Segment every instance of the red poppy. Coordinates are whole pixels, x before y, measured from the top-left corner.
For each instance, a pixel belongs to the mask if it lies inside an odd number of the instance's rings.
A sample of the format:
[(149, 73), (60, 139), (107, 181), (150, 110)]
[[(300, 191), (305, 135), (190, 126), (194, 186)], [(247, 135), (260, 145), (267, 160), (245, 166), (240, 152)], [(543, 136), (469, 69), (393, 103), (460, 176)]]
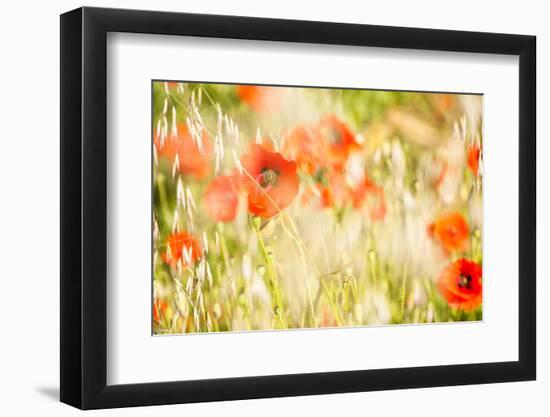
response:
[(256, 112), (269, 115), (277, 112), (281, 109), (283, 102), (284, 92), (283, 88), (261, 86), (245, 85), (239, 85), (237, 88), (237, 93), (240, 99), (247, 104), (250, 108)]
[(161, 322), (161, 318), (166, 317), (168, 308), (168, 303), (165, 301), (158, 298), (155, 298), (153, 305), (153, 320), (157, 322)]
[(298, 167), (312, 175), (318, 167), (320, 163), (324, 162), (325, 156), (322, 140), (319, 135), (319, 130), (316, 126), (301, 125), (292, 129), (285, 134), (281, 152), (285, 158), (296, 161)]
[(227, 176), (219, 176), (214, 178), (205, 191), (203, 200), (206, 207), (206, 212), (213, 220), (221, 222), (229, 222), (233, 221), (236, 215), (238, 206), (238, 196), (233, 177)]
[(292, 203), (298, 191), (299, 182), (296, 172), (296, 162), (288, 161), (278, 152), (270, 152), (261, 145), (252, 144), (249, 153), (242, 156), (241, 161), (245, 173), (241, 176), (244, 189), (247, 193), (248, 207), (249, 212), (263, 218), (269, 218), (277, 214)]
[(180, 123), (177, 127), (177, 135), (168, 134), (162, 145), (159, 137), (155, 136), (154, 141), (159, 157), (167, 159), (171, 164), (178, 156), (179, 173), (191, 175), (197, 179), (204, 179), (210, 172), (210, 164), (213, 152), (213, 145), (206, 132), (202, 133), (201, 138), (202, 146), (193, 139), (189, 132), (185, 123)]
[(442, 272), (438, 280), (437, 285), (438, 290), (447, 301), (450, 307), (467, 311), (473, 310), (480, 306), (482, 302), (482, 266), (475, 262), (462, 258), (447, 266)]
[(169, 236), (166, 243), (169, 249), (162, 255), (162, 259), (167, 263), (174, 267), (177, 265), (178, 261), (181, 261), (184, 268), (190, 266), (201, 257), (202, 251), (200, 244), (192, 235), (185, 231), (175, 233)]
[(445, 114), (443, 113), (449, 112), (452, 108), (454, 104), (454, 96), (450, 94), (437, 94), (432, 96), (434, 100), (436, 107), (439, 112)]
[(316, 174), (315, 178), (318, 183), (318, 188), (321, 194), (321, 198), (320, 202), (322, 208), (326, 208), (330, 207), (337, 208), (342, 208), (350, 201), (351, 195), (351, 189), (347, 183), (345, 177), (342, 173), (335, 171), (329, 174), (326, 170), (319, 170)]
[(323, 141), (327, 144), (329, 157), (332, 163), (339, 167), (343, 166), (347, 158), (352, 151), (360, 148), (360, 144), (356, 141), (355, 136), (348, 126), (334, 115), (328, 115), (323, 117), (319, 123), (319, 133)]
[(479, 163), (479, 159), (481, 151), (479, 146), (477, 144), (473, 144), (468, 147), (467, 156), (467, 162), (468, 166), (474, 175), (476, 176), (478, 175)]
[(383, 188), (379, 186), (366, 176), (365, 178), (357, 187), (354, 191), (352, 197), (353, 206), (356, 210), (366, 206), (372, 221), (382, 221), (385, 217), (387, 209), (386, 208), (385, 196)]
[(447, 252), (458, 251), (463, 251), (467, 249), (469, 245), (469, 230), (467, 222), (461, 214), (457, 212), (451, 212), (453, 213), (444, 214), (428, 226), (428, 233), (440, 243)]

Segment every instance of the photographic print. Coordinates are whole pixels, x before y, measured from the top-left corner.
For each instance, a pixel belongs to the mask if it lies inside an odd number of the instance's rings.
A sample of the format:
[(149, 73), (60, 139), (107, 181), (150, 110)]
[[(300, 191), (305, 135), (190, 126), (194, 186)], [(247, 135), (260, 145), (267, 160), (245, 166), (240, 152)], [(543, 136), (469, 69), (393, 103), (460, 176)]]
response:
[(166, 80), (152, 81), (152, 252), (153, 268), (152, 330), (154, 335), (214, 332), (275, 330), (476, 321), (482, 320), (482, 248), (483, 96), (479, 94), (202, 83)]

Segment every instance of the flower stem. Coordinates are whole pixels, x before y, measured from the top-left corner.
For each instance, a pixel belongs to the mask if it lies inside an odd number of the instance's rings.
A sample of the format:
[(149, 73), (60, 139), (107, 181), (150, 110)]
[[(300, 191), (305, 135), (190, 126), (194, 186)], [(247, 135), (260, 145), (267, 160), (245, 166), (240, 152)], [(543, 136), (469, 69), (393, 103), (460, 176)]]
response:
[(165, 222), (169, 227), (170, 223), (168, 220), (171, 216), (171, 214), (168, 210), (168, 202), (165, 183), (165, 177), (162, 175), (158, 175), (157, 180), (158, 189), (160, 204), (162, 212), (162, 216), (165, 220)]
[(272, 258), (266, 247), (265, 243), (261, 234), (259, 222), (255, 222), (253, 218), (252, 223), (261, 249), (267, 266), (267, 271), (269, 282), (269, 287), (272, 292), (274, 302), (273, 309), (275, 315), (279, 321), (281, 328), (287, 329), (288, 325), (283, 307), (282, 298), (280, 293), (276, 271), (272, 262)]
[(224, 231), (224, 227), (223, 223), (218, 223), (217, 226), (218, 235), (220, 240), (220, 247), (226, 270), (228, 273), (230, 270), (230, 261), (229, 254), (225, 237)]
[(321, 286), (324, 293), (329, 303), (334, 315), (334, 318), (338, 326), (342, 326), (342, 321), (339, 315), (339, 312), (338, 307), (333, 300), (333, 299), (330, 293), (330, 289), (327, 286), (325, 281), (322, 277), (321, 280)]
[(407, 276), (408, 264), (408, 260), (405, 264), (404, 269), (402, 281), (401, 294), (400, 312), (399, 321), (401, 322), (403, 321), (405, 304), (406, 292)]

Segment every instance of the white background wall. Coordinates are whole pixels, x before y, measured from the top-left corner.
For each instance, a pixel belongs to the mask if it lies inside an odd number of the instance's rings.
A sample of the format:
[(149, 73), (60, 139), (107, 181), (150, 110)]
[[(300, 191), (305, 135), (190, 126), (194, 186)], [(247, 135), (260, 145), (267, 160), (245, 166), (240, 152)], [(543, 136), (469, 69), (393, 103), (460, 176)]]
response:
[[(0, 18), (0, 119), (2, 123), (0, 138), (0, 272), (0, 313), (4, 324), (0, 347), (0, 409), (3, 415), (72, 415), (78, 413), (74, 409), (58, 403), (59, 353), (59, 65), (59, 13), (81, 6), (81, 2), (65, 0), (54, 3), (45, 2), (4, 2)], [(226, 416), (281, 415), (399, 415), (413, 416), (548, 415), (550, 408), (547, 398), (550, 387), (550, 366), (546, 355), (550, 341), (550, 327), (546, 322), (550, 314), (549, 303), (543, 304), (543, 294), (549, 294), (550, 265), (544, 260), (550, 244), (550, 219), (539, 214), (550, 211), (550, 191), (543, 186), (550, 177), (550, 147), (541, 140), (548, 131), (548, 122), (543, 119), (550, 94), (550, 88), (542, 73), (548, 74), (550, 30), (545, 2), (527, 0), (510, 2), (485, 2), (465, 0), (460, 2), (405, 0), (367, 3), (348, 0), (301, 3), (294, 0), (279, 0), (268, 2), (249, 0), (220, 0), (147, 2), (142, 0), (110, 1), (87, 1), (86, 5), (274, 17), (436, 28), (533, 34), (538, 37), (538, 246), (538, 339), (539, 361), (537, 382), (291, 398), (102, 411), (93, 415), (222, 415)]]

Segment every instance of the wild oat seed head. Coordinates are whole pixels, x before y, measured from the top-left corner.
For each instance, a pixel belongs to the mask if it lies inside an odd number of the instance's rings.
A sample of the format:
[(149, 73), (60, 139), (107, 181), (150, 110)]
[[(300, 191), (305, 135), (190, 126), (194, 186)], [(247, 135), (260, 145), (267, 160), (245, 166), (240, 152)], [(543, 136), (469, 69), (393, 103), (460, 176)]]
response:
[(177, 208), (176, 208), (173, 215), (172, 230), (173, 235), (179, 231), (179, 214)]
[(156, 136), (159, 137), (160, 137), (161, 131), (161, 122), (160, 118), (157, 122), (156, 129)]
[(172, 165), (172, 179), (174, 179), (177, 172), (178, 172), (179, 168), (179, 156), (180, 155), (176, 154), (174, 161)]
[(240, 175), (243, 175), (243, 170), (239, 157), (238, 157), (236, 152), (235, 149), (232, 149), (233, 158), (234, 160), (235, 166), (238, 171)]
[(193, 197), (193, 195), (189, 187), (185, 187), (186, 192), (187, 206), (189, 209), (196, 210), (196, 206), (195, 201)]
[(168, 121), (165, 115), (163, 115), (162, 120), (163, 130), (165, 135), (166, 135), (169, 129), (169, 126)]
[(176, 202), (177, 207), (182, 207), (185, 211), (186, 207), (186, 200), (182, 177), (178, 176), (176, 191), (176, 196), (177, 204)]
[(154, 167), (158, 167), (158, 158), (157, 151), (156, 147), (153, 147), (153, 159)]
[(252, 276), (252, 262), (251, 258), (249, 254), (244, 254), (242, 258), (242, 266), (241, 264), (242, 269), (242, 273), (245, 280), (246, 281), (250, 281), (250, 280)]
[(210, 266), (208, 262), (206, 262), (206, 269), (207, 277), (210, 287), (214, 286), (213, 285), (213, 278)]
[(255, 140), (256, 144), (262, 145), (262, 138), (260, 130), (260, 128), (258, 127), (256, 132), (256, 136)]
[(172, 125), (171, 132), (172, 137), (177, 137), (177, 119), (176, 108), (174, 105), (172, 108), (172, 122), (171, 127)]
[(182, 252), (186, 265), (190, 265), (192, 261), (192, 253), (193, 249), (192, 246), (188, 247), (184, 246), (182, 249)]
[(209, 247), (209, 243), (208, 238), (206, 232), (207, 231), (203, 231), (202, 237), (203, 237), (204, 254), (208, 254)]

